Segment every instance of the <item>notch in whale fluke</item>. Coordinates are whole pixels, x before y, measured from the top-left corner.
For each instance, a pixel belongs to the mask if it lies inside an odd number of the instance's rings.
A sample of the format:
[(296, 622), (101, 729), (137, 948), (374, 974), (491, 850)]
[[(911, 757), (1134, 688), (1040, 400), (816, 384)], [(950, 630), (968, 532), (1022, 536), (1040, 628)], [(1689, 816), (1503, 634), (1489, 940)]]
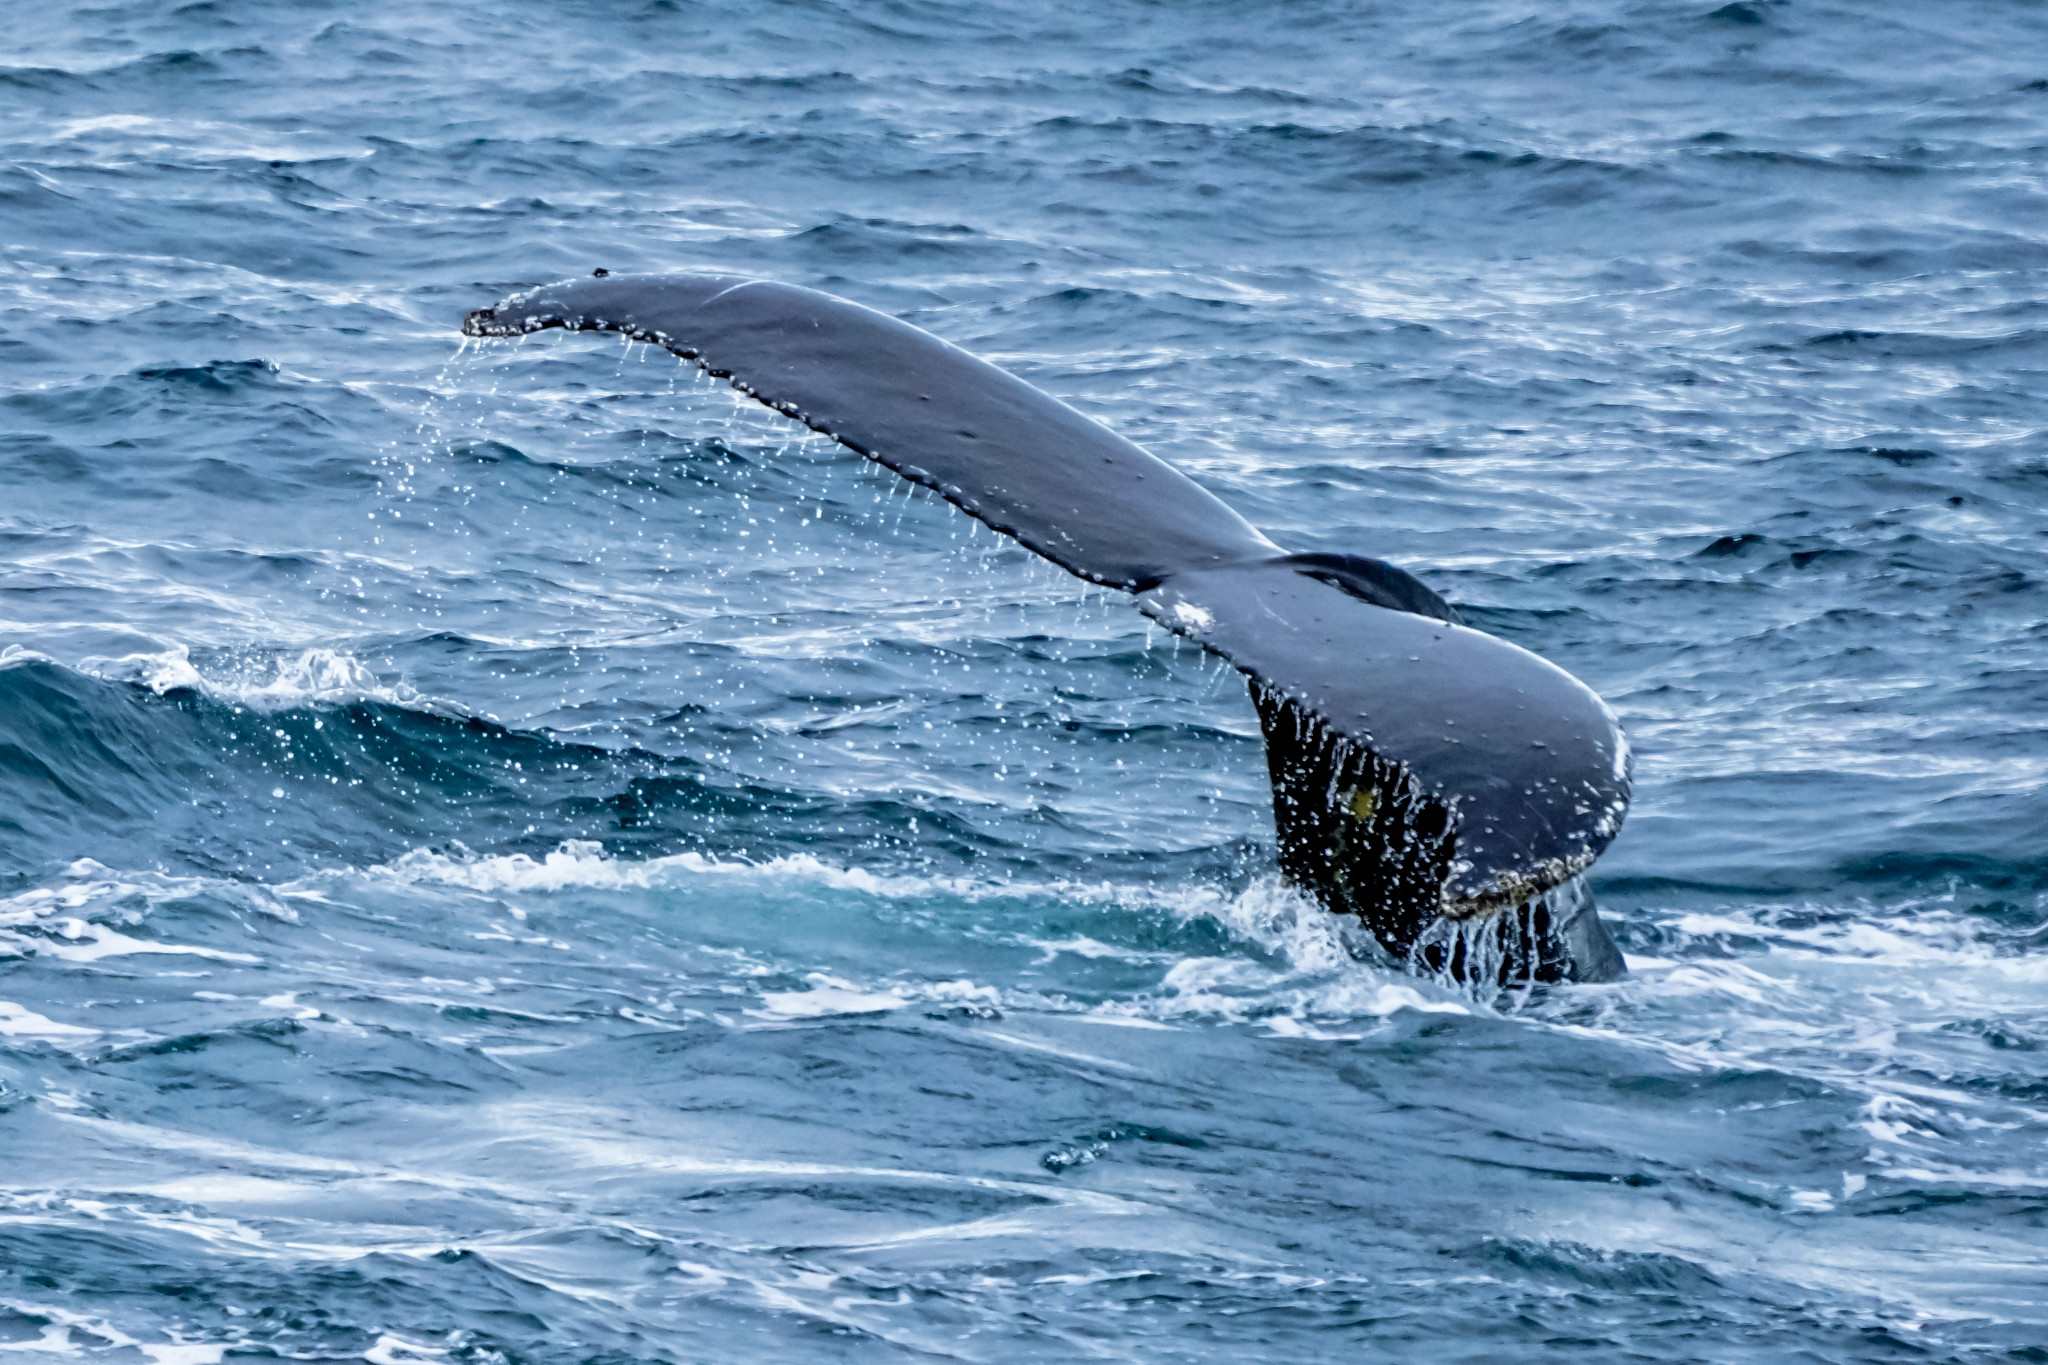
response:
[(1629, 747), (1610, 710), (1578, 679), (1526, 650), (1458, 623), (1454, 610), (1412, 574), (1367, 556), (1287, 553), (1212, 494), (1143, 449), (1005, 371), (898, 319), (822, 292), (771, 282), (708, 276), (600, 276), (530, 290), (465, 318), (468, 336), (514, 336), (553, 327), (615, 331), (662, 346), (779, 412), (892, 469), (1085, 580), (1133, 592), (1138, 610), (1223, 656), (1248, 676), (1266, 736), (1282, 871), (1331, 910), (1358, 916), (1395, 960), (1463, 980), (1607, 980), (1622, 974), (1622, 962), (1578, 880), (1618, 830), (1630, 796)]

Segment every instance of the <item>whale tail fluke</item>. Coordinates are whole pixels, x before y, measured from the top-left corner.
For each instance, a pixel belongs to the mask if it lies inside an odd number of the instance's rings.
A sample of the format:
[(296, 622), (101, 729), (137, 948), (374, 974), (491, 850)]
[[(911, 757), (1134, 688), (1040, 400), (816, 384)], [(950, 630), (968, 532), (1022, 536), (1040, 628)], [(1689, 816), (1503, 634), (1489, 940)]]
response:
[(1617, 832), (1629, 798), (1629, 749), (1611, 711), (1578, 679), (1526, 650), (1460, 624), (1453, 608), (1412, 574), (1368, 556), (1286, 552), (1180, 471), (1014, 376), (902, 321), (834, 296), (783, 284), (706, 276), (601, 276), (536, 289), (466, 317), (469, 336), (514, 336), (553, 327), (614, 331), (661, 345), (772, 408), (920, 484), (1083, 579), (1131, 592), (1144, 614), (1221, 655), (1248, 676), (1266, 739), (1282, 872), (1333, 911), (1357, 916), (1391, 957), (1425, 973), (1478, 984), (1615, 979), (1623, 960), (1583, 892), (1583, 873)]

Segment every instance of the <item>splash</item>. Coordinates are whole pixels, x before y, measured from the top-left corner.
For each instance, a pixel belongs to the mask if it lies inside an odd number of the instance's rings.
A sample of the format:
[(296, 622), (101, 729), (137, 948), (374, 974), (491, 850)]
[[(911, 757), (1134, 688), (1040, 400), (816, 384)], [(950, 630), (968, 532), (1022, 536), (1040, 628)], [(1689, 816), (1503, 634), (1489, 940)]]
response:
[(405, 682), (384, 681), (363, 661), (344, 651), (314, 647), (289, 656), (250, 659), (209, 676), (192, 662), (189, 646), (177, 645), (162, 651), (114, 657), (89, 657), (78, 660), (77, 671), (105, 680), (142, 685), (159, 695), (190, 690), (222, 703), (270, 713), (310, 706), (372, 701), (413, 709), (468, 714), (452, 703), (425, 698)]

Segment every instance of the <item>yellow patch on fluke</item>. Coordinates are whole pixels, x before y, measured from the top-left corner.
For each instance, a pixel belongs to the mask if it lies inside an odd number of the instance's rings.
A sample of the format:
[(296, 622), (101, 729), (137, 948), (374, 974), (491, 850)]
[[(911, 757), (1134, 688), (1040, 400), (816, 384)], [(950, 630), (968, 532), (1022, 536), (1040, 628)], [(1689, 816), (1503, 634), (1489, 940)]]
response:
[(1361, 820), (1369, 820), (1376, 811), (1378, 802), (1377, 792), (1367, 789), (1352, 791), (1343, 808), (1355, 818)]

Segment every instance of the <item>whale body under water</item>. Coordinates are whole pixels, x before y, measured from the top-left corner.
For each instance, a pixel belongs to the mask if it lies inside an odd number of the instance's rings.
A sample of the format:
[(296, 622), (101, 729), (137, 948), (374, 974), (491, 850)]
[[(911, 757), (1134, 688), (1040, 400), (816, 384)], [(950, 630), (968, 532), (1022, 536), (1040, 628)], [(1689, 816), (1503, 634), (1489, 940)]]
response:
[(1612, 712), (1584, 682), (1527, 650), (1461, 624), (1453, 608), (1412, 574), (1366, 555), (1289, 553), (1170, 464), (1006, 371), (901, 320), (827, 293), (781, 283), (712, 276), (598, 276), (541, 287), (467, 315), (463, 331), (473, 337), (515, 336), (550, 328), (608, 330), (660, 345), (760, 402), (911, 480), (1082, 579), (1128, 592), (1147, 617), (1219, 654), (1247, 676), (1266, 742), (1282, 873), (1331, 911), (1358, 917), (1394, 962), (1474, 986), (1613, 980), (1625, 974), (1623, 959), (1584, 890), (1583, 875), (1619, 830), (1630, 796), (1630, 748)]

